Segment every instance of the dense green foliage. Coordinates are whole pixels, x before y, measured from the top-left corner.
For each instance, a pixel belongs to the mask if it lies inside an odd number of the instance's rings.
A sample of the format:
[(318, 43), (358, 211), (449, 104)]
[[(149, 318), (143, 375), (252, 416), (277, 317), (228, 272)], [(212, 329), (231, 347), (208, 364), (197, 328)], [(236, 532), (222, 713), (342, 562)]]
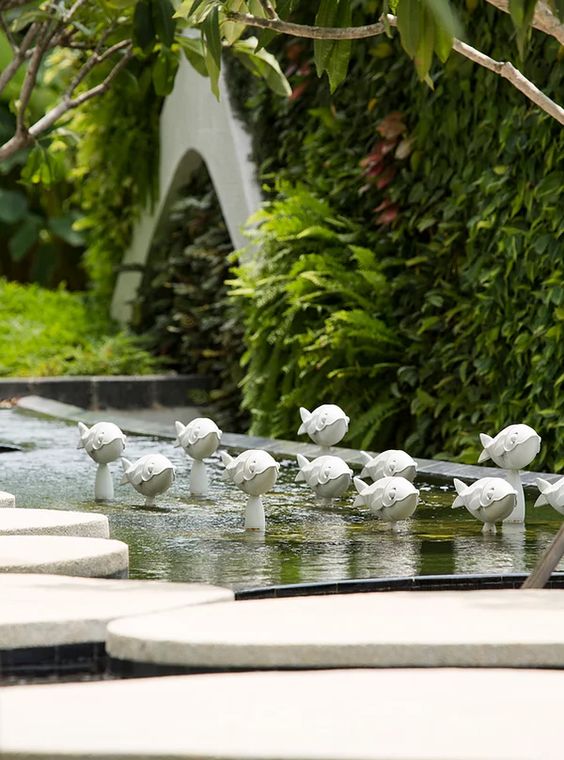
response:
[[(263, 249), (259, 268), (242, 268), (234, 291), (245, 316), (247, 347), (244, 405), (253, 414), (253, 432), (295, 436), (298, 405), (337, 401), (354, 417), (349, 443), (379, 449), (400, 444), (416, 454), (476, 461), (481, 431), (492, 434), (513, 421), (528, 422), (543, 435), (544, 446), (534, 466), (564, 467), (563, 424), (564, 217), (563, 132), (559, 126), (530, 106), (501, 79), (453, 55), (443, 70), (432, 70), (434, 90), (420, 85), (393, 39), (355, 44), (355, 60), (346, 86), (332, 95), (313, 79), (311, 49), (303, 43), (286, 44), (287, 71), (295, 91), (288, 103), (273, 99), (265, 89), (238, 77), (239, 98), (245, 98), (263, 178), (277, 194), (260, 218), (252, 240)], [(562, 71), (555, 42), (535, 33), (525, 71), (549, 94), (562, 100)], [(466, 26), (485, 51), (496, 56), (511, 37), (511, 24), (492, 9), (482, 9), (481, 21), (471, 18)]]
[(145, 335), (149, 346), (171, 368), (184, 373), (197, 373), (210, 378), (213, 390), (199, 399), (200, 403), (208, 405), (217, 423), (229, 430), (245, 429), (246, 416), (241, 410), (238, 384), (242, 377), (239, 361), (242, 351), (242, 331), (227, 294), (226, 280), (229, 270), (229, 256), (232, 246), (211, 181), (203, 166), (193, 177), (189, 185), (181, 191), (169, 214), (168, 223), (154, 242), (149, 257), (134, 314), (133, 327)]
[(142, 348), (139, 340), (111, 328), (106, 319), (88, 304), (83, 296), (60, 289), (55, 291), (42, 288), (36, 285), (20, 285), (0, 278), (0, 376), (31, 376), (105, 374), (145, 374), (153, 372), (159, 367), (158, 362)]

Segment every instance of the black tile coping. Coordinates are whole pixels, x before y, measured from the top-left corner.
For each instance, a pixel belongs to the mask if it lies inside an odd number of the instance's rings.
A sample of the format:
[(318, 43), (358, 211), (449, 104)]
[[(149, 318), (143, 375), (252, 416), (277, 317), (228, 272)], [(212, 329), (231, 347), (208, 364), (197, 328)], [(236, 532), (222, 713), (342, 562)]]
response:
[(181, 406), (189, 404), (194, 390), (208, 390), (211, 386), (210, 378), (197, 375), (147, 375), (145, 376), (102, 376), (10, 378), (0, 379), (0, 400), (35, 395), (42, 396), (61, 402), (79, 406), (86, 409), (104, 409), (110, 407), (122, 409), (149, 408), (156, 405), (165, 406)]
[[(53, 680), (84, 680), (88, 678), (144, 677), (194, 673), (244, 671), (248, 668), (223, 668), (216, 670), (205, 668), (188, 668), (183, 666), (150, 664), (112, 658), (107, 654), (103, 642), (89, 642), (79, 644), (0, 650), (0, 685), (9, 685), (23, 682)], [(489, 575), (484, 574), (417, 576), (346, 580), (337, 582), (275, 586), (268, 588), (254, 588), (235, 591), (235, 599), (239, 601), (245, 600), (348, 593), (399, 591), (518, 589), (527, 577), (524, 573)], [(564, 572), (554, 573), (547, 584), (547, 588), (564, 588)]]

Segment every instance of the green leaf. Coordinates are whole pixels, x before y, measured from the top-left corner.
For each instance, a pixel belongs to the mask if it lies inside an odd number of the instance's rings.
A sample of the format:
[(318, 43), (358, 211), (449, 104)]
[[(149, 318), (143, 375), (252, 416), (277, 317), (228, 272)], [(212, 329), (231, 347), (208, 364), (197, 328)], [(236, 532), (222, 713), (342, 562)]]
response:
[[(332, 93), (345, 78), (347, 73), (351, 50), (351, 40), (314, 40), (314, 56), (318, 77), (327, 71), (329, 80)], [(322, 0), (315, 21), (316, 25), (328, 27), (343, 27), (350, 26), (352, 22), (352, 10), (350, 0)]]
[(207, 70), (209, 74), (212, 91), (219, 101), (219, 77), (221, 66), (221, 41), (219, 23), (219, 9), (214, 7), (202, 24), (202, 33), (205, 44), (205, 58)]
[(408, 55), (414, 59), (419, 47), (422, 30), (424, 11), (421, 0), (400, 0), (398, 4), (397, 13), (397, 24), (402, 46)]
[(160, 40), (165, 47), (170, 47), (174, 41), (176, 22), (173, 17), (174, 9), (170, 0), (151, 0), (152, 17), (155, 30)]
[(415, 67), (420, 80), (423, 81), (427, 80), (428, 75), (431, 65), (435, 42), (435, 22), (431, 15), (428, 11), (424, 11), (423, 18), (423, 25), (415, 58)]
[(564, 23), (564, 0), (553, 0), (553, 4), (555, 12), (560, 21)]
[[(298, 3), (298, 0), (279, 0), (276, 4), (276, 9), (279, 17), (285, 19), (289, 17)], [(277, 32), (267, 29), (263, 29), (257, 32), (258, 45), (258, 49), (262, 48), (269, 44), (269, 42), (277, 36)]]
[(134, 44), (144, 50), (150, 46), (155, 39), (155, 27), (153, 20), (151, 9), (151, 5), (149, 0), (139, 0), (135, 7), (133, 19), (133, 38)]
[(39, 236), (39, 232), (42, 222), (41, 218), (36, 215), (28, 215), (23, 223), (20, 227), (15, 235), (10, 239), (9, 246), (11, 257), (14, 261), (18, 261), (24, 257), (36, 242)]
[(28, 209), (27, 199), (23, 193), (17, 191), (13, 191), (0, 188), (0, 221), (10, 224), (18, 222), (24, 218)]
[(441, 30), (444, 35), (451, 38), (455, 37), (459, 38), (463, 36), (463, 27), (458, 15), (451, 5), (449, 0), (423, 0), (424, 5), (435, 21), (435, 30)]
[(184, 0), (177, 9), (173, 17), (186, 19), (191, 24), (196, 25), (201, 23), (212, 10), (212, 9), (218, 5), (218, 0)]
[(265, 50), (258, 48), (258, 40), (254, 37), (250, 37), (243, 40), (237, 41), (233, 47), (233, 51), (242, 63), (256, 76), (263, 78), (267, 85), (276, 93), (287, 98), (291, 93), (291, 88), (286, 78), (282, 72), (276, 58)]
[(205, 60), (205, 52), (202, 40), (197, 38), (189, 38), (182, 36), (180, 36), (177, 41), (183, 50), (185, 56), (189, 62), (197, 72), (203, 76), (208, 77), (208, 72)]
[(179, 62), (178, 57), (172, 53), (165, 47), (160, 52), (153, 67), (152, 74), (153, 83), (156, 94), (160, 96), (167, 96), (172, 90), (174, 85), (174, 81)]
[(534, 13), (537, 0), (509, 0), (509, 10), (516, 32), (517, 43), (520, 56), (523, 58), (525, 53), (526, 47), (530, 34), (530, 26)]
[(68, 215), (60, 217), (53, 217), (48, 220), (48, 226), (51, 231), (67, 243), (73, 247), (82, 247), (85, 243), (85, 238), (77, 231), (72, 227), (75, 220), (75, 215), (68, 214)]

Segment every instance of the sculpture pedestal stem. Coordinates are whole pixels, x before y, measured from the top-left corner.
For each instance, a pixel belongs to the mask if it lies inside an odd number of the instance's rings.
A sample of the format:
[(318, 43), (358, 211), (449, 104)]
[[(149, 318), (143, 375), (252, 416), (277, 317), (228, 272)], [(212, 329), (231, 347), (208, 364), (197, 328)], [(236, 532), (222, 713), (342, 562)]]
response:
[(506, 523), (524, 523), (525, 519), (525, 498), (519, 470), (507, 470), (507, 480), (516, 491), (517, 493), (517, 498), (516, 505), (513, 511), (503, 522)]
[(209, 490), (209, 481), (206, 466), (202, 460), (193, 459), (190, 478), (190, 490), (191, 494), (201, 496), (207, 495)]
[(95, 501), (103, 501), (112, 500), (114, 497), (114, 491), (112, 475), (107, 464), (99, 464), (97, 468), (95, 483)]
[(249, 496), (246, 508), (245, 517), (245, 530), (265, 532), (265, 516), (263, 504), (260, 496)]

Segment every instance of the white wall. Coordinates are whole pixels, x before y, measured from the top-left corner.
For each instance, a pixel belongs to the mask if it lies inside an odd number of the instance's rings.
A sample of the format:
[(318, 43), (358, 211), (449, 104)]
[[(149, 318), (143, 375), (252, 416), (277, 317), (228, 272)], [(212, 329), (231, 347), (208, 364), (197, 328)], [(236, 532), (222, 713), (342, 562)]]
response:
[[(182, 58), (173, 91), (165, 101), (160, 122), (160, 155), (159, 176), (160, 198), (153, 211), (148, 210), (135, 226), (130, 246), (123, 258), (123, 265), (144, 265), (153, 240), (160, 224), (166, 220), (168, 210), (180, 188), (188, 182), (193, 171), (205, 162), (215, 188), (233, 246), (237, 248), (247, 244), (240, 228), (261, 203), (260, 192), (254, 176), (254, 166), (249, 159), (251, 148), (250, 139), (231, 109), (224, 80), (220, 82), (221, 98), (219, 103), (211, 92), (209, 80), (199, 74)], [(135, 298), (142, 276), (140, 272), (121, 272), (118, 277), (112, 300), (112, 317), (125, 324), (131, 315), (131, 304)]]

